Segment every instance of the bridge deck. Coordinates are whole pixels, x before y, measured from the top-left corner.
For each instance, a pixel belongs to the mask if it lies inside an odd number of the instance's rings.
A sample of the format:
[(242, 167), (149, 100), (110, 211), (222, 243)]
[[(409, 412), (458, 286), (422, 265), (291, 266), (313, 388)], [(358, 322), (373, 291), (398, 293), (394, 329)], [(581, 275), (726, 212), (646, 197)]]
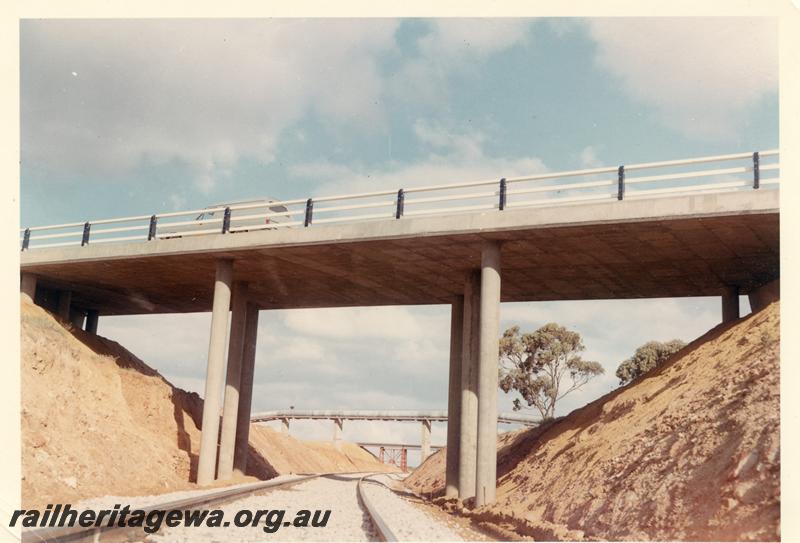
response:
[(480, 246), (485, 239), (502, 240), (502, 301), (522, 301), (697, 296), (719, 295), (723, 285), (738, 285), (743, 294), (779, 276), (779, 196), (777, 190), (756, 190), (745, 192), (695, 195), (542, 208), (498, 211), (371, 222), (158, 240), (144, 243), (98, 244), (79, 247), (37, 249), (21, 253), (21, 270), (37, 274), (40, 296), (48, 297), (48, 289), (72, 290), (73, 306), (97, 309), (104, 315), (211, 311), (215, 263), (221, 257), (234, 259), (235, 280), (250, 281), (251, 297), (265, 308), (328, 307), (449, 303), (454, 296), (462, 294), (465, 272), (480, 266)]

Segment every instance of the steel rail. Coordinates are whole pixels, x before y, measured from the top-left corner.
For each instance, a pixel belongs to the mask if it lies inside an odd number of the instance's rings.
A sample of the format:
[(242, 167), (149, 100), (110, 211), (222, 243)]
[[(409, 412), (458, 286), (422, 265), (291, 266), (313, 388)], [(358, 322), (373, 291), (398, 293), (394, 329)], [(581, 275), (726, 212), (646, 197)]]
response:
[(359, 500), (367, 513), (381, 540), (387, 542), (397, 542), (399, 539), (378, 512), (376, 507), (369, 499), (364, 491), (364, 481), (380, 484), (375, 481), (368, 481), (369, 478), (374, 476), (380, 472), (376, 472), (364, 476), (360, 478), (357, 484), (357, 491)]

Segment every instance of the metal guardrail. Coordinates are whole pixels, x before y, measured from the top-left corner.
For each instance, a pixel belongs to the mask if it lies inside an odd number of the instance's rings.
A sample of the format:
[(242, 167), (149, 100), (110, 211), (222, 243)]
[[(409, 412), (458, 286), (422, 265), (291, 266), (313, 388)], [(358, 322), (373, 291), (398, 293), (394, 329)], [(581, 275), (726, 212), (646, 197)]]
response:
[[(283, 206), (287, 211), (257, 211), (268, 206), (262, 202), (202, 209), (32, 227), (20, 229), (21, 250), (39, 248), (151, 240), (202, 235), (219, 234), (377, 220), (400, 220), (404, 217), (448, 214), (481, 211), (544, 207), (612, 200), (654, 198), (683, 195), (777, 188), (779, 184), (779, 150), (763, 151), (569, 171), (461, 183), (412, 187), (364, 193), (269, 202), (268, 207)], [(644, 170), (655, 170), (652, 175), (629, 175)], [(222, 218), (198, 217), (223, 212)], [(737, 163), (730, 167), (719, 167), (730, 163)]]

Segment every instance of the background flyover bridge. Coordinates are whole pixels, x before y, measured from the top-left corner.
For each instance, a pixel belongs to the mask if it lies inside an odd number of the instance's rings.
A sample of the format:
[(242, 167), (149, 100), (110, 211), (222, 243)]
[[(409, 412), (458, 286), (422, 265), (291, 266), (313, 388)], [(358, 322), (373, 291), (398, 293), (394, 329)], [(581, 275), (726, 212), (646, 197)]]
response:
[[(448, 422), (448, 412), (441, 410), (299, 410), (289, 409), (261, 412), (251, 416), (251, 422), (281, 421), (283, 433), (289, 433), (289, 420), (332, 420), (334, 424), (333, 435), (333, 441), (337, 448), (341, 446), (341, 436), (344, 420), (367, 421), (410, 422), (421, 422), (421, 440), (418, 446), (404, 445), (385, 445), (388, 448), (406, 451), (410, 448), (419, 448), (421, 452), (421, 463), (425, 460), (435, 448), (430, 444), (431, 422)], [(519, 424), (528, 427), (536, 426), (541, 422), (538, 418), (515, 413), (499, 413), (497, 419), (498, 423), (513, 424)], [(359, 445), (381, 447), (382, 443), (359, 443)]]

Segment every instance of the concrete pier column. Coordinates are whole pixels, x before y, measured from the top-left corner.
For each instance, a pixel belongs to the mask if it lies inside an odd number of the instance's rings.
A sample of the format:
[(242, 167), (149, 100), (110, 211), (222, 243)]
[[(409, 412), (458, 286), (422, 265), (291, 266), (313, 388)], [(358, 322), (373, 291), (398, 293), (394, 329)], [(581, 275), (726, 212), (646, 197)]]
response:
[(240, 381), (239, 404), (237, 415), (236, 442), (234, 457), (234, 472), (243, 476), (246, 472), (249, 449), (249, 435), (252, 404), (254, 374), (259, 312), (259, 307), (252, 303), (248, 303), (247, 308), (243, 350), (242, 355), (242, 368)]
[(334, 445), (337, 450), (341, 450), (342, 439), (343, 423), (343, 419), (334, 419), (334, 428), (333, 441)]
[(98, 327), (99, 319), (99, 310), (88, 310), (86, 319), (85, 330), (89, 333), (96, 335)]
[(431, 451), (430, 445), (431, 437), (431, 420), (423, 420), (421, 426), (421, 458), (420, 463), (424, 462), (430, 455)]
[(233, 262), (229, 260), (218, 260), (216, 267), (216, 274), (213, 301), (204, 402), (201, 439), (197, 475), (197, 483), (203, 485), (213, 482), (215, 475), (220, 414), (222, 381), (225, 368), (224, 356), (231, 296), (231, 285), (233, 273)]
[(286, 434), (284, 435), (289, 435), (290, 431), (290, 423), (288, 418), (284, 418), (282, 419), (281, 420), (281, 433)]
[(458, 493), (461, 501), (475, 496), (476, 456), (478, 417), (478, 398), (477, 393), (478, 373), (480, 306), (480, 271), (475, 270), (467, 276), (465, 284), (462, 337), (461, 398), (461, 414), (459, 444), (459, 474)]
[(482, 255), (480, 314), (480, 347), (478, 389), (478, 423), (477, 444), (476, 507), (495, 502), (496, 492), (497, 442), (497, 406), (499, 351), (499, 315), (501, 295), (501, 281), (500, 244), (496, 242), (487, 242), (484, 246)]
[(58, 297), (58, 316), (62, 321), (66, 322), (70, 322), (70, 315), (71, 299), (72, 295), (71, 291), (60, 291)]
[(459, 436), (461, 421), (461, 362), (464, 309), (464, 296), (459, 296), (452, 302), (451, 309), (450, 344), (450, 359), (448, 393), (447, 449), (446, 454), (446, 485), (445, 496), (449, 498), (458, 497), (459, 467)]
[(731, 322), (736, 320), (740, 317), (739, 298), (739, 289), (735, 286), (727, 286), (722, 295), (722, 322), (725, 323)]
[(20, 288), (21, 294), (27, 298), (30, 302), (34, 302), (37, 282), (37, 276), (29, 273), (22, 273), (21, 277)]
[(70, 314), (69, 321), (74, 327), (79, 329), (83, 329), (84, 325), (85, 313), (81, 310), (73, 308), (70, 310)]
[(242, 360), (246, 322), (247, 302), (247, 285), (240, 282), (234, 283), (231, 316), (231, 322), (223, 412), (221, 427), (219, 456), (217, 474), (217, 479), (222, 480), (230, 479), (233, 474), (233, 469), (240, 397)]

